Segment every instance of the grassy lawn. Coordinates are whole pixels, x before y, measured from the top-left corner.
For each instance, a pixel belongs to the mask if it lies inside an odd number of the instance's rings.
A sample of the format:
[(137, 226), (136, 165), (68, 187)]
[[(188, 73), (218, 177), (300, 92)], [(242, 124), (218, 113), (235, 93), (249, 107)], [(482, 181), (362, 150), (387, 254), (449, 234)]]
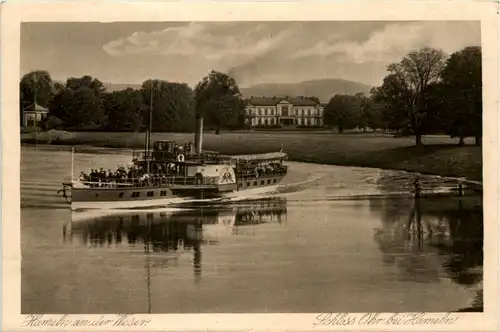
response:
[[(305, 134), (300, 132), (266, 132), (238, 133), (234, 132), (217, 135), (210, 133), (204, 133), (203, 140), (204, 149), (220, 151), (225, 154), (246, 154), (276, 151), (282, 148), (289, 154), (290, 160), (326, 164), (405, 170), (446, 176), (463, 177), (478, 181), (482, 181), (482, 154), (481, 147), (472, 146), (472, 141), (466, 141), (469, 145), (462, 147), (457, 146), (457, 140), (444, 136), (427, 136), (423, 138), (424, 145), (420, 147), (414, 146), (414, 137), (396, 138), (378, 133), (338, 134), (323, 132), (313, 132)], [(47, 143), (67, 145), (89, 145), (102, 147), (133, 148), (141, 149), (144, 145), (144, 133), (112, 133), (78, 132), (65, 135), (60, 134), (38, 133), (37, 138), (38, 143)], [(152, 140), (176, 140), (179, 144), (194, 140), (194, 134), (153, 133)], [(22, 143), (35, 143), (35, 133), (22, 134)]]

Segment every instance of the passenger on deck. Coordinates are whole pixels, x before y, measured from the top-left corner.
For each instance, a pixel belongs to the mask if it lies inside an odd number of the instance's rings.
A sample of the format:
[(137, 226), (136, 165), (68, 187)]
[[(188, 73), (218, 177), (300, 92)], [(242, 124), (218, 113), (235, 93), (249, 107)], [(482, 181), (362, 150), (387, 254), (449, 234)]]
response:
[(88, 181), (88, 176), (82, 171), (80, 174), (79, 180), (82, 181)]

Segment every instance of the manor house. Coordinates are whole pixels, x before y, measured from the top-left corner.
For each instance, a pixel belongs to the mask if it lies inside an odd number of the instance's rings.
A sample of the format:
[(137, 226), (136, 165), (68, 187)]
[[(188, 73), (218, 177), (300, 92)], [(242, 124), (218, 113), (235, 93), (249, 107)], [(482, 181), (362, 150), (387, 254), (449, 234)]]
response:
[(246, 123), (253, 127), (274, 126), (290, 126), (323, 127), (323, 105), (313, 100), (306, 97), (250, 97), (246, 102), (245, 113), (246, 111)]

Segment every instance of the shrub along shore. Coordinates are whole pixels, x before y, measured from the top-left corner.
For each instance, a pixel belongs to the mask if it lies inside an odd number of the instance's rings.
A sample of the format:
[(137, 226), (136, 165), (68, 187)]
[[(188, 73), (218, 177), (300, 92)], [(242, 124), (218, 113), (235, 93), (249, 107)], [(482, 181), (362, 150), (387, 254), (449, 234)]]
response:
[[(422, 146), (415, 146), (413, 137), (396, 137), (379, 133), (341, 134), (328, 133), (270, 132), (255, 132), (249, 133), (230, 132), (217, 135), (210, 133), (203, 133), (203, 148), (207, 150), (215, 150), (225, 154), (248, 154), (278, 151), (282, 148), (288, 154), (291, 161), (307, 162), (323, 164), (401, 170), (452, 177), (461, 177), (475, 181), (482, 181), (482, 150), (480, 146), (474, 146), (472, 141), (466, 140), (466, 146), (458, 146), (458, 140), (444, 136), (424, 136)], [(51, 131), (39, 133), (21, 134), (21, 142), (29, 144), (44, 144), (139, 149), (144, 148), (144, 133), (116, 132), (72, 132)], [(181, 144), (194, 140), (194, 134), (153, 133), (152, 140), (174, 140)]]

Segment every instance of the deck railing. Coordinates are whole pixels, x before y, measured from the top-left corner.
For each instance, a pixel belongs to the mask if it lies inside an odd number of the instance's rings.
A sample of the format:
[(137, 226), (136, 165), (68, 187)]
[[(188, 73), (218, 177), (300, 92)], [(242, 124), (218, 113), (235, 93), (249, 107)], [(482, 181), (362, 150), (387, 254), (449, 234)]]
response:
[[(263, 171), (258, 173), (258, 177), (269, 177), (282, 175), (286, 175), (287, 173), (287, 169), (288, 168), (284, 167), (279, 169), (275, 169), (271, 171)], [(255, 172), (248, 172), (250, 173), (242, 172), (237, 172), (236, 177), (240, 179), (245, 179), (256, 178), (256, 176)]]
[(182, 153), (184, 152), (175, 153), (167, 151), (152, 151), (148, 152), (140, 151), (133, 151), (133, 159), (136, 161), (175, 161), (182, 154), (184, 161), (199, 162), (224, 162), (224, 159), (220, 155), (212, 153), (203, 153), (199, 154), (189, 153)]
[(138, 178), (116, 179), (106, 181), (80, 181), (84, 184), (94, 188), (111, 188), (134, 187), (159, 187), (171, 185), (217, 185), (218, 183), (219, 177), (203, 177), (200, 184), (198, 179), (193, 177), (175, 176), (158, 176), (156, 177), (150, 177), (146, 179)]

